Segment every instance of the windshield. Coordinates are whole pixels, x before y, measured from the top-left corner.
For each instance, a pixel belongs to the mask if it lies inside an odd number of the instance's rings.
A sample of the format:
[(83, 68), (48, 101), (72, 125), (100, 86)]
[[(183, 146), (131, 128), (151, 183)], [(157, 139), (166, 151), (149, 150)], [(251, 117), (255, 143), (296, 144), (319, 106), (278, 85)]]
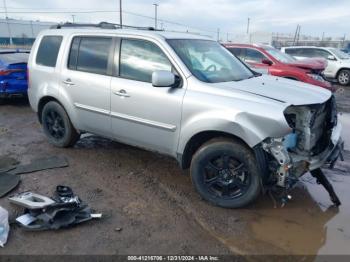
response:
[(283, 63), (292, 63), (296, 61), (297, 60), (290, 55), (285, 53), (284, 53), (276, 49), (272, 48), (265, 48), (266, 52), (267, 52), (277, 60)]
[(334, 48), (330, 48), (330, 52), (331, 50), (335, 55), (337, 57), (340, 59), (350, 59), (350, 56), (344, 52), (340, 50)]
[(233, 81), (238, 81), (249, 78), (254, 76), (252, 72), (240, 61), (227, 50), (215, 41), (192, 39), (172, 39), (167, 41), (195, 77), (204, 82), (211, 83), (215, 83)]
[(29, 54), (25, 53), (5, 53), (1, 54), (0, 52), (0, 61), (1, 61), (7, 64), (25, 63), (27, 63), (29, 56)]

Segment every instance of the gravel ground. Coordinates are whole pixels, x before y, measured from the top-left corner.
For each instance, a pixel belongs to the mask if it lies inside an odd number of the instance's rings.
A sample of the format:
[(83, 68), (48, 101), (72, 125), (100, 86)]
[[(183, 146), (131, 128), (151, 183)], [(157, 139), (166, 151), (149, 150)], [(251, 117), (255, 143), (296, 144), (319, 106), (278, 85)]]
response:
[[(267, 196), (263, 196), (253, 205), (244, 209), (232, 210), (215, 207), (202, 200), (192, 187), (188, 172), (181, 171), (175, 160), (161, 155), (121, 144), (95, 136), (84, 136), (73, 149), (59, 149), (49, 145), (34, 114), (25, 101), (17, 100), (0, 107), (0, 155), (10, 155), (24, 164), (41, 157), (58, 155), (67, 157), (70, 165), (66, 168), (42, 171), (21, 176), (21, 183), (12, 193), (31, 191), (50, 196), (58, 184), (68, 185), (95, 210), (103, 214), (103, 219), (91, 221), (69, 229), (41, 232), (27, 232), (13, 224), (6, 247), (0, 250), (0, 255), (11, 254), (87, 254), (91, 255), (114, 254), (282, 254), (350, 254), (350, 247), (349, 205), (350, 193), (347, 189), (350, 184), (350, 154), (345, 152), (346, 161), (338, 165), (336, 171), (327, 171), (343, 203), (340, 209), (333, 208), (324, 189), (316, 184), (312, 178), (306, 175), (293, 192), (293, 200), (283, 208), (274, 208), (273, 201)], [(12, 220), (23, 211), (10, 204), (6, 198), (1, 198), (0, 205), (9, 210)], [(338, 93), (340, 109), (349, 108), (349, 91), (347, 87), (346, 95)]]

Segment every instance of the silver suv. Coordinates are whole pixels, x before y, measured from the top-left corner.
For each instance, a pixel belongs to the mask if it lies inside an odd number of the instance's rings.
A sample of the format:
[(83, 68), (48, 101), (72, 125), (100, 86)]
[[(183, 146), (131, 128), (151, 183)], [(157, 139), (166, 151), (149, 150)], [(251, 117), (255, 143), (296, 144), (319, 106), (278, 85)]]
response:
[(183, 169), (189, 168), (194, 186), (203, 198), (219, 206), (235, 208), (245, 206), (257, 198), (266, 188), (277, 187), (287, 192), (299, 177), (308, 171), (317, 170), (327, 162), (334, 163), (339, 154), (342, 142), (340, 136), (341, 127), (337, 120), (334, 99), (329, 91), (300, 82), (255, 73), (217, 42), (205, 37), (189, 34), (147, 30), (84, 28), (83, 27), (44, 30), (36, 39), (29, 60), (29, 97), (31, 106), (38, 116), (49, 142), (58, 147), (72, 147), (84, 131), (175, 157)]

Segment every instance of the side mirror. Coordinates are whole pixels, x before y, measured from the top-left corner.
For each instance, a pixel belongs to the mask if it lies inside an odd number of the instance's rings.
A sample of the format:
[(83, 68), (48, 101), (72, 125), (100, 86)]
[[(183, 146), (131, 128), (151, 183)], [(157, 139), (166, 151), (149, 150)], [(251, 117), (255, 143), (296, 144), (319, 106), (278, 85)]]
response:
[(335, 61), (336, 60), (335, 56), (331, 55), (330, 55), (326, 58), (329, 60)]
[(262, 59), (262, 64), (265, 64), (271, 66), (273, 64), (271, 60), (267, 59)]
[(157, 70), (152, 73), (152, 85), (156, 87), (170, 87), (174, 85), (175, 83), (175, 76), (172, 72), (163, 70)]

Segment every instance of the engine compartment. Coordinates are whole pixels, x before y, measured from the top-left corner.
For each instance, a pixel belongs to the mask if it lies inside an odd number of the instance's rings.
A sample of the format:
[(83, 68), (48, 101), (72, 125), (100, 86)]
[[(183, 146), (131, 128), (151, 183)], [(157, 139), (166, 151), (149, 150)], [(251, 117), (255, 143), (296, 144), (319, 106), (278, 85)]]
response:
[(333, 95), (329, 100), (322, 104), (307, 105), (299, 106), (289, 106), (284, 113), (289, 126), (293, 129), (293, 133), (296, 135), (297, 139), (295, 147), (288, 148), (288, 150), (299, 155), (308, 156), (310, 157), (318, 154), (324, 151), (329, 146), (332, 129), (337, 123), (337, 117), (335, 101)]
[(308, 171), (311, 164), (315, 159), (323, 157), (329, 148), (334, 146), (331, 138), (333, 129), (337, 124), (337, 114), (335, 100), (333, 96), (329, 100), (320, 104), (304, 105), (296, 106), (292, 105), (286, 108), (284, 112), (285, 118), (288, 124), (292, 129), (291, 133), (281, 138), (268, 138), (262, 144), (263, 150), (268, 153), (269, 168), (270, 176), (270, 183), (283, 187), (289, 187), (302, 175)]

